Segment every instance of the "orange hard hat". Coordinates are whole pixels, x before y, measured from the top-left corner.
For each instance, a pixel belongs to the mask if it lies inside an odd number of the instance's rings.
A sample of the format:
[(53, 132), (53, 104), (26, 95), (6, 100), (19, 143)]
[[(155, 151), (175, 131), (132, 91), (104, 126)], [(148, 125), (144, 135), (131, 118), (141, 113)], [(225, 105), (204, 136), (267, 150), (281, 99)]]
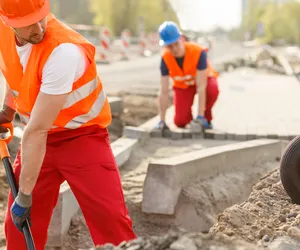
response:
[(47, 16), (50, 11), (50, 5), (49, 0), (0, 0), (0, 16), (4, 23), (14, 28), (26, 27), (38, 22)]

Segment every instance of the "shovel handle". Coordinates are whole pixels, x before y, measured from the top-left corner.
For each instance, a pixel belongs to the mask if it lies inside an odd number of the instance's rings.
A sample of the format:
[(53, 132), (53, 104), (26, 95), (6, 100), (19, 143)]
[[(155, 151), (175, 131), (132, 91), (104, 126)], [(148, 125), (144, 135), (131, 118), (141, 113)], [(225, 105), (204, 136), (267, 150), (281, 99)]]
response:
[[(4, 167), (7, 175), (7, 179), (14, 199), (16, 198), (18, 192), (18, 188), (16, 180), (14, 175), (12, 166), (11, 165), (10, 158), (4, 158), (3, 161)], [(35, 245), (30, 227), (29, 220), (27, 219), (24, 224), (23, 228), (23, 232), (25, 240), (27, 247), (28, 250), (35, 250)], [(1, 141), (1, 143), (3, 143), (6, 145), (4, 141)]]
[(1, 159), (8, 158), (10, 157), (7, 147), (7, 144), (12, 140), (13, 136), (14, 129), (13, 128), (13, 124), (11, 123), (4, 123), (6, 124), (1, 124), (1, 127), (7, 128), (9, 131), (10, 135), (8, 137), (4, 138), (1, 138), (0, 136), (0, 155)]
[[(0, 156), (3, 162), (4, 167), (6, 172), (8, 182), (14, 199), (16, 198), (18, 192), (18, 188), (16, 180), (14, 175), (12, 166), (10, 161), (10, 157), (7, 145), (11, 140), (13, 136), (13, 127), (12, 123), (7, 123), (5, 124), (1, 124), (1, 126), (6, 128), (10, 131), (10, 136), (6, 138), (0, 138)], [(32, 234), (30, 227), (29, 220), (27, 219), (24, 224), (23, 228), (23, 232), (27, 247), (28, 250), (35, 250), (35, 246)]]

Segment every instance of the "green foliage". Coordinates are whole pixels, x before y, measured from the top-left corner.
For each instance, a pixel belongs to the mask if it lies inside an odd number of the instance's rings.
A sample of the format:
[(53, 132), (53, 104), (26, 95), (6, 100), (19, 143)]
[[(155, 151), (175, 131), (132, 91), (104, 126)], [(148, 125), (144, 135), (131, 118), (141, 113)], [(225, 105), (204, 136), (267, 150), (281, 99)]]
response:
[(66, 21), (67, 23), (84, 24), (92, 24), (93, 22), (94, 17), (94, 13), (90, 11), (90, 0), (51, 0), (50, 2), (51, 6), (51, 10), (55, 16), (62, 20)]
[(167, 19), (169, 20), (178, 21), (176, 15), (167, 0), (98, 0), (91, 0), (91, 6), (90, 10), (95, 13), (94, 23), (100, 25), (104, 25), (110, 28), (113, 34), (118, 35), (122, 32), (125, 28), (130, 30), (132, 34), (136, 35), (139, 30), (138, 24), (141, 17), (144, 23), (144, 28), (146, 32), (152, 31), (156, 31), (160, 23)]
[[(248, 6), (247, 11), (248, 12), (244, 13), (241, 27), (238, 29), (232, 30), (231, 36), (235, 38), (243, 38), (243, 34), (249, 31), (251, 39), (257, 38), (267, 43), (271, 43), (278, 40), (285, 40), (285, 42), (293, 44), (300, 44), (300, 34), (299, 30), (300, 22), (300, 2), (295, 0), (288, 1), (282, 4), (276, 4), (276, 1), (268, 0), (248, 0)], [(258, 37), (257, 32), (257, 25), (259, 22), (263, 22), (265, 33), (263, 37)]]
[(178, 22), (177, 17), (167, 0), (51, 0), (51, 11), (60, 19), (68, 23), (77, 24), (88, 24), (105, 25), (111, 30), (114, 35), (120, 35), (123, 29), (129, 29), (133, 35), (137, 34), (139, 30), (138, 24), (140, 19), (143, 19), (145, 32), (153, 31), (157, 31), (159, 25), (166, 20), (172, 20)]

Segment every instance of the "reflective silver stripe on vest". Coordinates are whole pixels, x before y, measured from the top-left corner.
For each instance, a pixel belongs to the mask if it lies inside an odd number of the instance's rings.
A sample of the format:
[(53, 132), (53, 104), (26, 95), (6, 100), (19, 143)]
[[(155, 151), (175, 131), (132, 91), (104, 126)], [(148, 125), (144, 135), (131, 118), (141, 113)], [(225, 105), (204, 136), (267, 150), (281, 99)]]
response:
[(175, 76), (172, 78), (176, 81), (188, 81), (193, 79), (195, 78), (191, 75), (187, 75), (183, 76)]
[(18, 96), (19, 92), (11, 89), (12, 95), (16, 98)]
[[(67, 123), (64, 127), (70, 129), (74, 129), (78, 128), (82, 125), (86, 123), (91, 120), (92, 120), (98, 116), (102, 109), (106, 99), (106, 96), (103, 90), (99, 93), (99, 95), (98, 97), (92, 106), (89, 112), (85, 114), (74, 117), (71, 121)], [(51, 127), (54, 128), (56, 128), (56, 126)]]
[[(72, 129), (78, 128), (83, 124), (87, 123), (88, 121), (92, 120), (98, 116), (102, 109), (106, 100), (106, 96), (103, 90), (102, 90), (95, 101), (88, 113), (80, 115), (76, 117), (75, 117), (64, 126), (65, 128)], [(71, 107), (73, 105), (79, 101), (87, 97), (94, 91), (95, 91), (98, 85), (98, 79), (96, 76), (96, 78), (70, 93), (67, 98), (67, 100), (63, 108), (64, 109)], [(28, 124), (30, 118), (30, 114), (26, 115), (22, 114), (20, 114), (21, 121), (26, 124)], [(52, 126), (52, 128), (57, 128), (57, 126)]]
[(23, 114), (21, 114), (19, 113), (20, 118), (22, 123), (28, 124), (30, 117)]
[(68, 95), (67, 100), (63, 108), (64, 109), (71, 107), (73, 105), (79, 101), (87, 97), (97, 88), (98, 84), (98, 79), (96, 78), (91, 81), (85, 84), (79, 88), (75, 90)]
[(173, 77), (174, 81), (180, 81), (189, 86), (191, 86), (195, 85), (195, 77), (194, 77), (191, 75), (186, 75), (184, 76), (175, 76)]

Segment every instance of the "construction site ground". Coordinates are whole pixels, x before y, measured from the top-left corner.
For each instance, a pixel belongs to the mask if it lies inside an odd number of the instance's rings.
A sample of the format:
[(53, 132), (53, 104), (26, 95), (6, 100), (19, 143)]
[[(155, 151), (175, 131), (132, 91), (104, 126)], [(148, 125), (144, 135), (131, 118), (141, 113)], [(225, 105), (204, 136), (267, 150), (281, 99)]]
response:
[(253, 190), (248, 199), (241, 203), (231, 206), (221, 213), (216, 218), (216, 222), (207, 234), (200, 233), (176, 232), (171, 232), (161, 237), (148, 237), (125, 244), (119, 248), (105, 247), (98, 249), (135, 249), (139, 250), (152, 249), (169, 249), (178, 250), (189, 249), (193, 250), (200, 249), (209, 250), (213, 249), (222, 250), (261, 250), (265, 249), (274, 250), (295, 250), (300, 248), (300, 231), (299, 227), (300, 221), (300, 206), (291, 203), (291, 201), (287, 196), (281, 184), (278, 168), (268, 174), (254, 185)]
[[(138, 236), (163, 235), (170, 229), (176, 229), (173, 224), (167, 225), (169, 218), (162, 216), (148, 216), (142, 213), (141, 210), (142, 195), (144, 182), (146, 176), (148, 164), (155, 159), (159, 159), (197, 150), (204, 148), (231, 143), (228, 141), (220, 141), (208, 140), (204, 141), (198, 140), (194, 140), (176, 141), (159, 138), (155, 138), (146, 142), (142, 147), (138, 147), (131, 156), (129, 161), (120, 169), (123, 187), (125, 198), (131, 218), (132, 218), (135, 232)], [(64, 246), (65, 250), (70, 249), (87, 249), (93, 246), (82, 214), (79, 212), (75, 219), (74, 219)], [(165, 219), (167, 221), (163, 225), (160, 221)]]
[[(126, 201), (136, 234), (145, 237), (123, 245), (119, 249), (175, 249), (260, 249), (267, 244), (270, 249), (299, 249), (300, 229), (298, 228), (300, 215), (300, 206), (293, 204), (283, 189), (278, 173), (279, 162), (275, 160), (262, 165), (258, 164), (252, 166), (246, 171), (215, 176), (209, 180), (202, 182), (196, 180), (184, 190), (182, 199), (190, 199), (205, 212), (202, 223), (193, 224), (197, 232), (193, 234), (183, 232), (173, 222), (172, 216), (148, 215), (141, 212), (142, 192), (148, 164), (152, 161), (217, 146), (236, 143), (235, 138), (229, 139), (224, 136), (222, 140), (201, 138), (193, 139), (174, 140), (165, 138), (151, 138), (135, 149), (126, 164), (120, 168), (123, 187)], [(299, 83), (295, 77), (271, 74), (264, 71), (247, 68), (242, 68), (222, 74), (219, 80), (220, 94), (218, 101), (214, 109), (214, 120), (215, 130), (222, 131), (226, 134), (247, 135), (274, 135), (279, 138), (282, 134), (287, 137), (299, 134), (300, 130), (300, 118), (295, 109), (298, 105), (300, 89)], [(156, 95), (159, 87), (159, 55), (146, 58), (140, 58), (131, 62), (118, 62), (114, 65), (99, 65), (99, 73), (108, 95), (124, 97), (124, 113), (119, 117), (115, 117), (110, 129), (111, 142), (122, 136), (122, 131), (125, 125), (138, 126), (157, 115), (157, 99)], [(88, 249), (93, 247), (83, 216), (80, 212), (72, 220), (71, 226), (65, 240), (63, 250)], [(0, 220), (3, 225), (8, 187), (3, 167), (0, 171)], [(0, 233), (0, 247), (6, 245), (2, 227)], [(221, 59), (224, 49), (214, 55), (215, 60)], [(232, 49), (233, 53), (243, 53), (244, 51), (240, 49)], [(111, 247), (104, 247), (99, 249), (114, 249)], [(158, 238), (149, 238), (153, 236), (162, 236)]]

